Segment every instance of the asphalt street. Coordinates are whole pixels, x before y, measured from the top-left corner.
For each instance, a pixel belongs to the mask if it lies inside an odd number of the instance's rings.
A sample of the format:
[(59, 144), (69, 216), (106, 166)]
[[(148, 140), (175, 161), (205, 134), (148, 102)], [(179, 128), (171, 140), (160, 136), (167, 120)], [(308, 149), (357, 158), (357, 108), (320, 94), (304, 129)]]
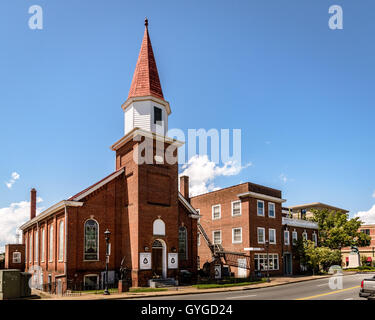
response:
[[(370, 278), (374, 276), (374, 272), (365, 274), (346, 275), (335, 279), (327, 278), (307, 281), (266, 288), (248, 290), (211, 293), (166, 296), (158, 297), (142, 298), (142, 300), (366, 300), (358, 296), (361, 281), (366, 278)], [(342, 285), (340, 285), (340, 278), (342, 281)]]

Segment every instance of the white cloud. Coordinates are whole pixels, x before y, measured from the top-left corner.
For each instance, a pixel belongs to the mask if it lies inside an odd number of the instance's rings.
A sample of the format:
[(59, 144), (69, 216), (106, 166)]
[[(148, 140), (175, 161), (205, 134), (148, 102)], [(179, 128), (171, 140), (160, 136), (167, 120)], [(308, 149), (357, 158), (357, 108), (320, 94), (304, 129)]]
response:
[[(11, 243), (15, 243), (17, 239), (16, 234), (19, 227), (24, 223), (29, 220), (30, 216), (30, 202), (26, 201), (22, 201), (17, 203), (13, 203), (8, 207), (0, 208), (0, 252), (4, 251), (5, 244)], [(39, 197), (37, 200), (38, 203), (44, 201)], [(42, 208), (37, 209), (37, 213), (44, 209)]]
[(373, 198), (375, 198), (375, 190), (372, 195)]
[(221, 167), (212, 161), (209, 160), (207, 155), (201, 156), (196, 155), (189, 159), (188, 163), (182, 166), (183, 172), (180, 174), (189, 176), (190, 184), (190, 196), (193, 196), (213, 191), (220, 189), (221, 188), (214, 185), (214, 178), (221, 176), (231, 176), (239, 174), (241, 170), (252, 165), (251, 163), (248, 163), (244, 166), (242, 166), (236, 162), (232, 161), (228, 161)]
[(279, 177), (283, 183), (285, 183), (289, 180), (288, 179), (286, 175), (282, 173), (282, 175), (281, 173)]
[(11, 189), (13, 185), (16, 181), (17, 180), (21, 177), (20, 176), (17, 172), (13, 172), (11, 175), (11, 179), (7, 182), (5, 182), (6, 185), (8, 189)]
[(361, 211), (356, 214), (355, 217), (359, 217), (362, 222), (366, 224), (374, 224), (375, 222), (375, 204), (367, 211)]

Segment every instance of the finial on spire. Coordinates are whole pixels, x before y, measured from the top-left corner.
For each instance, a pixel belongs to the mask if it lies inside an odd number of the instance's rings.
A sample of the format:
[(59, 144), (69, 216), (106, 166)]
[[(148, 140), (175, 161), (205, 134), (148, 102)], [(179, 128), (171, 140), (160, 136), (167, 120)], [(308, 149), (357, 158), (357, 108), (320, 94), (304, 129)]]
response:
[(148, 20), (146, 16), (145, 21), (145, 26), (148, 27)]

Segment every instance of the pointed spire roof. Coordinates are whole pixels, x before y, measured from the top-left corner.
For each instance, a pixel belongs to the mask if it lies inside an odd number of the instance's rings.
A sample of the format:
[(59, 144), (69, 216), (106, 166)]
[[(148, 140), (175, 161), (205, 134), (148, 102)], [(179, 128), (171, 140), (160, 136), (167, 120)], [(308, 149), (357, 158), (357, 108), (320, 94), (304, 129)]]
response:
[(164, 99), (159, 77), (155, 59), (148, 31), (148, 21), (146, 17), (145, 22), (145, 28), (144, 35), (141, 47), (132, 81), (128, 96), (128, 98), (134, 97), (145, 96), (154, 96), (158, 98)]

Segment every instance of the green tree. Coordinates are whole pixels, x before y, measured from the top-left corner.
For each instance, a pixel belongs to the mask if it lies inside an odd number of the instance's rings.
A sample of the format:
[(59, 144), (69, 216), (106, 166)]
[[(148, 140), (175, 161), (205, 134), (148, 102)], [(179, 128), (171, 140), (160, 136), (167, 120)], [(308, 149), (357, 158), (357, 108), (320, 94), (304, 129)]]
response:
[(332, 249), (325, 247), (317, 247), (313, 241), (308, 240), (306, 241), (301, 239), (296, 242), (294, 249), (298, 257), (301, 264), (307, 266), (313, 273), (318, 272), (322, 269), (322, 270), (327, 271), (331, 265), (341, 265), (341, 261), (342, 259), (340, 250)]
[(371, 238), (367, 235), (361, 232), (357, 232), (362, 222), (357, 218), (349, 219), (349, 215), (340, 211), (336, 211), (325, 209), (320, 210), (311, 210), (314, 214), (311, 220), (318, 223), (319, 231), (319, 246), (327, 247), (331, 249), (341, 249), (342, 247), (353, 246), (369, 246)]

